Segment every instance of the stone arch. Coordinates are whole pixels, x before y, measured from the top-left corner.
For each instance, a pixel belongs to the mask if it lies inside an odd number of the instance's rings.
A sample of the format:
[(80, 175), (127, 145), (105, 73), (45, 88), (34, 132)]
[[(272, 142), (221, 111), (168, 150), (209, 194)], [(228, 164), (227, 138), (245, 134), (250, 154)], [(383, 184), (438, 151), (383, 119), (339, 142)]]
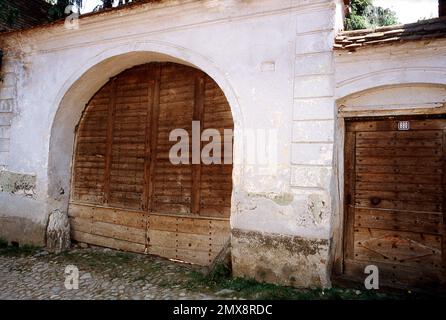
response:
[[(51, 115), (52, 123), (48, 157), (48, 172), (47, 211), (49, 215), (49, 226), (56, 225), (52, 219), (53, 213), (57, 213), (54, 217), (59, 217), (67, 212), (70, 197), (71, 179), (71, 169), (74, 147), (75, 129), (80, 120), (83, 109), (93, 95), (112, 77), (131, 67), (152, 62), (172, 62), (187, 65), (198, 69), (209, 75), (219, 86), (227, 98), (233, 117), (235, 130), (234, 149), (233, 192), (235, 193), (242, 182), (242, 163), (244, 146), (242, 137), (243, 127), (243, 118), (237, 97), (225, 73), (210, 59), (200, 54), (184, 48), (157, 42), (142, 42), (134, 44), (128, 44), (106, 50), (85, 62), (82, 68), (76, 71), (62, 86), (54, 103), (57, 107)], [(49, 229), (47, 237), (51, 237)]]
[(366, 111), (369, 110), (373, 111), (388, 110), (398, 110), (423, 109), (435, 108), (446, 102), (446, 84), (430, 83), (423, 83), (416, 82), (410, 83), (393, 84), (374, 87), (352, 93), (337, 100), (337, 104), (338, 108), (351, 110), (352, 111), (356, 108)]

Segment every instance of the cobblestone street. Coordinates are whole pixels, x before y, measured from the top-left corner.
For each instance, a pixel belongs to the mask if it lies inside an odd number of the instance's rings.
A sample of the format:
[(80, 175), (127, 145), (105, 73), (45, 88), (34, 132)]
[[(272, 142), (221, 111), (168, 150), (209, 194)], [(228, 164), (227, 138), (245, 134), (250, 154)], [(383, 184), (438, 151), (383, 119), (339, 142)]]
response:
[[(211, 274), (205, 275), (200, 267), (175, 262), (149, 255), (135, 254), (100, 248), (84, 248), (78, 247), (61, 254), (51, 254), (41, 249), (31, 247), (17, 248), (0, 246), (0, 300), (168, 300), (271, 299), (294, 299), (303, 300), (336, 299), (360, 300), (369, 299), (403, 299), (420, 297), (412, 293), (392, 295), (379, 291), (334, 288), (326, 290), (318, 289), (299, 289), (259, 283), (253, 280), (237, 279), (231, 278), (227, 269), (217, 267)], [(65, 287), (67, 266), (75, 266), (79, 271), (79, 289), (69, 290)]]
[[(98, 299), (102, 300), (113, 299), (151, 300), (158, 299), (217, 299), (223, 297), (205, 292), (195, 292), (185, 288), (186, 282), (190, 273), (194, 271), (194, 267), (177, 264), (154, 257), (134, 254), (122, 253), (106, 249), (76, 249), (67, 253), (58, 255), (49, 255), (45, 250), (29, 256), (0, 255), (0, 299)], [(73, 265), (79, 268), (79, 290), (66, 290), (65, 285), (65, 267)]]

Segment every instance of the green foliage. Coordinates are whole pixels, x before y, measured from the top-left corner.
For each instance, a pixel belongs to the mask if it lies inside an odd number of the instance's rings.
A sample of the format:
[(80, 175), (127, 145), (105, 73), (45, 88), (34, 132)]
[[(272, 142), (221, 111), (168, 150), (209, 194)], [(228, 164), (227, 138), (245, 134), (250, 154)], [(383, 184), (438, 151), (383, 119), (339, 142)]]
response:
[(6, 3), (2, 0), (0, 0), (0, 21), (5, 21), (8, 26), (12, 27), (19, 16), (20, 12), (15, 8)]
[(385, 9), (381, 7), (373, 5), (373, 0), (351, 0), (350, 6), (351, 10), (345, 22), (346, 30), (354, 30), (376, 28), (376, 27), (393, 25), (399, 23), (395, 12), (389, 9)]
[(185, 288), (192, 290), (200, 290), (207, 288), (215, 291), (227, 289), (235, 291), (227, 297), (241, 297), (247, 299), (274, 300), (366, 300), (389, 299), (402, 299), (404, 296), (383, 294), (372, 291), (361, 291), (349, 289), (336, 288), (328, 289), (300, 289), (258, 282), (252, 279), (232, 278), (231, 273), (227, 266), (222, 264), (216, 266), (214, 270), (207, 275), (199, 272), (191, 272), (189, 275), (189, 281), (186, 282)]
[(66, 17), (67, 15), (65, 12), (66, 7), (70, 5), (75, 5), (79, 8), (81, 8), (83, 1), (84, 0), (45, 0), (48, 2), (52, 5), (48, 12), (51, 20), (57, 20)]

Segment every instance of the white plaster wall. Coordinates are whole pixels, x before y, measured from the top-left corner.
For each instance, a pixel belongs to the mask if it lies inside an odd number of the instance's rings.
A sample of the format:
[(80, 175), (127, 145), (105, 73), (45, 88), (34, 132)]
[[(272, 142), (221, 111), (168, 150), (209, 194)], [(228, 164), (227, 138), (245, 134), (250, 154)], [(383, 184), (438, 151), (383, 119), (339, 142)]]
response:
[(335, 51), (336, 79), (336, 88), (335, 95), (337, 99), (341, 99), (352, 94), (371, 89), (385, 86), (415, 84), (445, 84), (446, 58), (446, 39), (437, 39), (435, 40), (409, 42), (400, 44), (388, 45), (360, 49), (356, 52), (350, 53), (346, 51)]
[[(5, 65), (17, 70), (16, 106), (8, 132), (9, 154), (5, 160), (8, 170), (37, 175), (37, 196), (35, 201), (43, 205), (26, 214), (37, 221), (44, 221), (50, 211), (58, 207), (65, 209), (69, 186), (70, 168), (62, 165), (49, 169), (50, 147), (53, 142), (59, 145), (54, 163), (66, 164), (71, 161), (74, 127), (86, 102), (110, 77), (133, 65), (163, 59), (184, 62), (195, 66), (210, 74), (221, 86), (231, 105), (238, 134), (236, 138), (236, 168), (234, 176), (233, 227), (264, 232), (328, 238), (329, 197), (328, 192), (332, 176), (333, 112), (333, 90), (332, 45), (334, 37), (335, 13), (339, 1), (321, 0), (194, 1), (170, 1), (80, 19), (80, 30), (66, 30), (61, 24), (3, 36), (1, 40), (7, 55), (21, 57)], [(247, 147), (244, 138), (247, 131), (256, 129), (275, 130), (278, 136), (276, 150), (278, 160), (272, 173), (264, 173), (246, 162)], [(308, 214), (309, 208), (325, 206), (321, 215)], [(68, 112), (58, 115), (61, 103)], [(143, 52), (157, 52), (163, 55), (143, 55)], [(65, 195), (56, 196), (59, 186)], [(12, 209), (5, 214), (12, 215), (18, 214)], [(50, 181), (51, 173), (55, 173), (54, 181)], [(132, 51), (142, 53), (131, 56)], [(16, 198), (18, 207), (21, 200)]]
[(11, 119), (15, 104), (16, 88), (17, 77), (12, 63), (5, 63), (0, 79), (0, 149), (0, 169), (6, 167), (8, 160), (9, 153), (10, 129)]

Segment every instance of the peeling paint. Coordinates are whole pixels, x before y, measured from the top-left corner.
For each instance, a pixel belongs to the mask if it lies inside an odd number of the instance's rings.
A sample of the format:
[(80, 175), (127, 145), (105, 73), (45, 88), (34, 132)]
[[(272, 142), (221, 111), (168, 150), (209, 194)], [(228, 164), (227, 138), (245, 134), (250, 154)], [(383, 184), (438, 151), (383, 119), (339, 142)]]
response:
[(23, 195), (27, 197), (34, 198), (36, 195), (36, 177), (35, 175), (16, 173), (5, 170), (0, 170), (0, 192), (3, 192), (18, 195)]
[(312, 215), (316, 223), (321, 223), (323, 219), (323, 216), (327, 208), (327, 204), (323, 197), (320, 195), (315, 195), (310, 195), (308, 201), (308, 210)]
[(279, 194), (273, 193), (254, 193), (250, 192), (252, 193), (248, 193), (248, 196), (252, 198), (264, 198), (269, 199), (273, 201), (277, 204), (281, 206), (286, 206), (291, 205), (294, 199), (294, 195), (290, 193), (283, 193)]
[(327, 264), (322, 262), (327, 260), (329, 256), (329, 249), (330, 241), (326, 239), (312, 239), (295, 236), (288, 236), (277, 234), (270, 234), (244, 230), (234, 229), (232, 232), (232, 251), (234, 274), (236, 276), (241, 276), (250, 277), (262, 282), (277, 283), (299, 287), (330, 287), (330, 273), (329, 275)]
[(272, 235), (263, 234), (251, 231), (243, 231), (236, 229), (232, 231), (233, 236), (241, 238), (247, 238), (256, 242), (267, 248), (273, 249), (279, 246), (283, 246), (286, 250), (300, 254), (306, 256), (312, 255), (319, 254), (320, 246), (328, 246), (328, 240), (320, 239), (315, 240), (311, 239), (306, 239), (294, 236), (278, 235), (270, 236)]

